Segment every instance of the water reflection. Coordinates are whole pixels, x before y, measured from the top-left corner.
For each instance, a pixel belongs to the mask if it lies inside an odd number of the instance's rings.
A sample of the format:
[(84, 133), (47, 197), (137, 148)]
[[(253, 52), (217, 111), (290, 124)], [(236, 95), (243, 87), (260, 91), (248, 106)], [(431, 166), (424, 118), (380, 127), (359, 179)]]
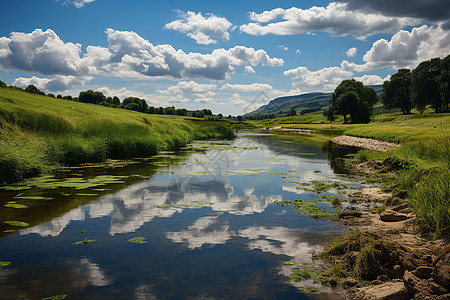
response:
[[(55, 197), (61, 190), (43, 191), (56, 199), (35, 204), (29, 210), (33, 216), (33, 226), (0, 240), (0, 259), (14, 263), (0, 272), (0, 290), (5, 291), (0, 299), (37, 298), (67, 293), (71, 298), (95, 299), (128, 298), (138, 299), (197, 298), (254, 298), (285, 299), (306, 297), (286, 283), (291, 267), (282, 265), (283, 261), (311, 262), (313, 253), (318, 251), (343, 228), (326, 220), (314, 220), (295, 214), (295, 209), (274, 204), (282, 200), (309, 199), (308, 194), (296, 188), (295, 182), (315, 180), (337, 181), (336, 172), (341, 166), (335, 162), (343, 153), (323, 142), (284, 140), (276, 136), (251, 135), (243, 136), (232, 142), (202, 143), (193, 146), (203, 151), (187, 150), (181, 157), (182, 164), (175, 164), (168, 154), (124, 168), (79, 171), (85, 177), (101, 174), (125, 176), (125, 184), (118, 186), (101, 186), (102, 191), (86, 190), (86, 194), (97, 192), (99, 197)], [(72, 246), (72, 243), (86, 238), (97, 240), (89, 245)], [(148, 244), (132, 244), (127, 241), (135, 237), (146, 237)], [(0, 193), (0, 201), (10, 201), (14, 194)], [(57, 205), (58, 210), (50, 210), (53, 204)]]

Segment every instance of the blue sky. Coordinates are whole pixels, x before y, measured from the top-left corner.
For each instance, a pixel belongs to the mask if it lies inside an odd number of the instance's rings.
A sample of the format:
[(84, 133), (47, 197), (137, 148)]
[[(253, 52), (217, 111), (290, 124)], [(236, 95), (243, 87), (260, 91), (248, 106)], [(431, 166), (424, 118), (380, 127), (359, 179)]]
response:
[(363, 0), (313, 1), (270, 1), (264, 0), (228, 1), (58, 0), (16, 0), (3, 2), (0, 14), (0, 81), (24, 87), (32, 83), (47, 93), (77, 96), (80, 91), (90, 89), (102, 91), (106, 96), (134, 96), (146, 99), (150, 105), (193, 109), (210, 108), (215, 113), (238, 115), (248, 112), (279, 96), (292, 95), (315, 91), (331, 91), (344, 79), (355, 78), (367, 84), (380, 84), (400, 68), (414, 68), (422, 60), (450, 55), (450, 3), (446, 0), (419, 1), (415, 0), (387, 0), (367, 1)]

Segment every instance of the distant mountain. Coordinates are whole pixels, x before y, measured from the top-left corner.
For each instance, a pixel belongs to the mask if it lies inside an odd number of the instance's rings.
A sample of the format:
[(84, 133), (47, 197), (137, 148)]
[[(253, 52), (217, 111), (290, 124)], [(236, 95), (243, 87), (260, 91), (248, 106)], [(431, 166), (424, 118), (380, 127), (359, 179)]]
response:
[[(299, 95), (292, 96), (282, 97), (277, 98), (271, 101), (266, 105), (262, 106), (256, 110), (246, 114), (245, 116), (267, 115), (271, 114), (278, 115), (284, 115), (294, 109), (296, 110), (297, 114), (319, 111), (323, 108), (330, 105), (329, 99), (333, 93), (312, 92), (314, 93), (307, 93)], [(374, 88), (378, 95), (382, 92), (382, 85), (370, 85), (368, 86)]]

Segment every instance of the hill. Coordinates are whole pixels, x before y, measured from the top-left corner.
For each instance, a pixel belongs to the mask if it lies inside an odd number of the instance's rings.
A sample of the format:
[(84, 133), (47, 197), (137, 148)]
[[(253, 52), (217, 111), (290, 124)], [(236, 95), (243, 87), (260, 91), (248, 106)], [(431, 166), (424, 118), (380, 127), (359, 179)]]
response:
[[(245, 116), (270, 115), (279, 116), (285, 115), (291, 111), (292, 109), (296, 109), (297, 114), (303, 114), (305, 113), (319, 111), (323, 108), (329, 106), (329, 99), (333, 93), (312, 92), (314, 93), (307, 93), (293, 96), (281, 97), (274, 99), (267, 104), (262, 106), (256, 110), (246, 114)], [(374, 88), (378, 95), (382, 92), (382, 85), (370, 85), (368, 86)]]
[(0, 148), (0, 185), (21, 180), (53, 169), (58, 166), (82, 163), (100, 162), (109, 159), (147, 157), (155, 154), (159, 151), (176, 149), (185, 145), (194, 139), (227, 138), (233, 136), (233, 132), (225, 126), (228, 122), (219, 122), (205, 121), (195, 118), (171, 115), (153, 115), (122, 109), (49, 97), (42, 95), (32, 94), (10, 88), (0, 88)]

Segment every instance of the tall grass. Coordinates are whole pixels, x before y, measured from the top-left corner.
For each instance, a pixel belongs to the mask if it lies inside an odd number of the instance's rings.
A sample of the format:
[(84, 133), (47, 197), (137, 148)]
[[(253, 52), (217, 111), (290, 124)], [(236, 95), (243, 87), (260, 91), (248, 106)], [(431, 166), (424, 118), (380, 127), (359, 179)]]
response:
[(147, 157), (153, 155), (162, 150), (173, 150), (184, 146), (196, 138), (205, 139), (230, 138), (234, 137), (234, 132), (224, 124), (214, 124), (210, 122), (193, 122), (186, 118), (175, 116), (164, 116), (148, 115), (136, 112), (116, 109), (30, 94), (8, 89), (0, 89), (0, 185), (17, 181), (50, 170), (59, 165), (70, 165), (89, 162), (99, 162), (109, 159)]

